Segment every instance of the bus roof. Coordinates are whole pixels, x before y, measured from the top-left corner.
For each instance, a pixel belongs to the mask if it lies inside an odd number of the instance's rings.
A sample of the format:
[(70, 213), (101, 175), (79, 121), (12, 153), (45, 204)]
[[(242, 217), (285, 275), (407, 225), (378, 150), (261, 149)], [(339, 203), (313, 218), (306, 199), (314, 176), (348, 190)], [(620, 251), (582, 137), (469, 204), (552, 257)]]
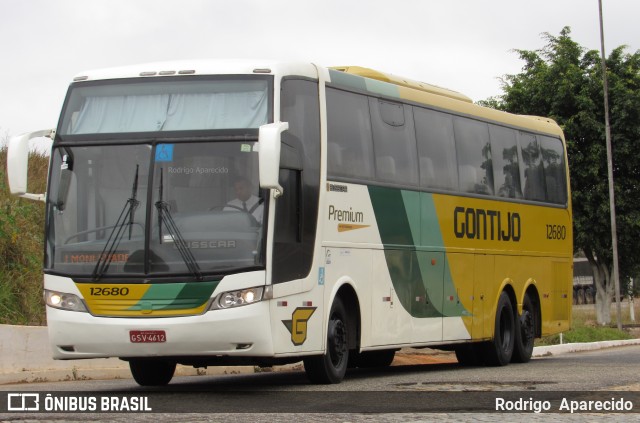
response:
[(421, 91), (452, 98), (470, 103), (472, 103), (472, 99), (458, 92), (422, 82), (416, 81), (406, 78), (397, 76), (358, 66), (344, 66), (340, 67), (330, 67), (333, 69), (352, 74), (394, 84)]
[(556, 122), (548, 118), (516, 115), (473, 104), (470, 98), (455, 91), (358, 66), (344, 66), (322, 69), (311, 63), (287, 62), (268, 60), (229, 60), (212, 59), (202, 60), (155, 62), (144, 64), (85, 71), (75, 76), (73, 81), (90, 81), (115, 79), (185, 75), (255, 74), (294, 75), (317, 79), (319, 71), (329, 77), (332, 84), (384, 96), (399, 98), (467, 115), (529, 130), (556, 135), (562, 137), (562, 132)]
[(211, 59), (207, 60), (173, 61), (157, 62), (127, 66), (91, 70), (82, 72), (74, 77), (73, 81), (101, 80), (130, 78), (193, 75), (250, 74), (266, 74), (299, 75), (317, 79), (317, 69), (312, 63), (288, 62), (283, 62), (271, 60), (227, 60)]

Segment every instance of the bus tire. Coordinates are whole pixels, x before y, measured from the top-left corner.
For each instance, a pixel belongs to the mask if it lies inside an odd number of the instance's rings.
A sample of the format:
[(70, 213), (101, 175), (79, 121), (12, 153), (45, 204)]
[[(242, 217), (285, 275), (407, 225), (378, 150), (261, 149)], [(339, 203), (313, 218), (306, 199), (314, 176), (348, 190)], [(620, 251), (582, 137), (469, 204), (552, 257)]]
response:
[(171, 380), (175, 372), (176, 366), (176, 362), (161, 360), (152, 360), (136, 359), (129, 361), (129, 364), (132, 376), (137, 383), (142, 386), (163, 386), (168, 384)]
[(534, 303), (528, 294), (523, 299), (522, 313), (519, 317), (515, 319), (516, 326), (515, 335), (514, 349), (511, 361), (517, 363), (527, 363), (531, 358), (534, 345), (535, 332), (537, 325), (536, 317), (537, 313), (535, 309)]
[(500, 295), (496, 311), (495, 322), (495, 327), (493, 340), (486, 342), (484, 346), (484, 360), (486, 364), (493, 366), (503, 366), (508, 364), (511, 360), (513, 354), (515, 339), (515, 331), (516, 327), (512, 303), (507, 293), (503, 291)]
[(310, 356), (303, 359), (305, 371), (308, 378), (312, 383), (319, 384), (331, 384), (340, 383), (344, 377), (347, 369), (349, 358), (347, 313), (341, 300), (338, 296), (333, 303), (329, 315), (327, 333), (326, 350), (324, 355), (314, 356)]
[[(392, 350), (385, 350), (367, 351), (359, 353), (349, 363), (351, 367), (368, 368), (381, 368), (390, 366), (394, 359), (396, 350), (390, 349)], [(351, 352), (350, 354), (350, 360), (351, 358)]]

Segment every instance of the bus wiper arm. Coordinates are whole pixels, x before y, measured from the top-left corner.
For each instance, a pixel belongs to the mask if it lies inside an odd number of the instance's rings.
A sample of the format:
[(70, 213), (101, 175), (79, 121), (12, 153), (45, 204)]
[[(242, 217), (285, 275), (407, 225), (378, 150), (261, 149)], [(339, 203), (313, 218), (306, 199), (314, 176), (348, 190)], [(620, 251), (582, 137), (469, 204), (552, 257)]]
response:
[[(189, 271), (195, 276), (198, 281), (202, 280), (202, 276), (200, 268), (193, 254), (184, 239), (169, 210), (168, 203), (161, 200), (154, 203), (157, 209), (160, 222), (164, 224)], [(163, 242), (161, 238), (159, 242)]]
[(158, 211), (158, 222), (159, 242), (162, 243), (163, 239), (162, 230), (163, 222), (166, 227), (173, 241), (188, 269), (196, 278), (198, 280), (202, 280), (202, 275), (198, 264), (190, 249), (184, 239), (180, 231), (172, 217), (169, 208), (168, 203), (164, 201), (163, 196), (164, 189), (163, 184), (163, 169), (160, 167), (159, 196), (159, 200), (155, 204)]
[(92, 274), (92, 279), (95, 281), (99, 280), (107, 271), (115, 253), (125, 232), (125, 226), (129, 224), (129, 237), (130, 239), (135, 211), (139, 204), (137, 197), (138, 176), (139, 172), (139, 165), (136, 165), (136, 170), (132, 190), (132, 195), (126, 202), (108, 238), (104, 248), (97, 261)]

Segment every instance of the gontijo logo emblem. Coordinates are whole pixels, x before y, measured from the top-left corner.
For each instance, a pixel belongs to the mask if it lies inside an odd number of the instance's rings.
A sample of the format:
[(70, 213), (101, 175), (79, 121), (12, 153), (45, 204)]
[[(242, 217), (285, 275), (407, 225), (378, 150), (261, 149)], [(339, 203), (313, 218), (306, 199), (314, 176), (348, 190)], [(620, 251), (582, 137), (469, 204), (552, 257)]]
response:
[(298, 307), (293, 311), (291, 320), (282, 320), (283, 323), (291, 334), (291, 341), (296, 346), (302, 345), (307, 340), (307, 323), (315, 311), (317, 307)]

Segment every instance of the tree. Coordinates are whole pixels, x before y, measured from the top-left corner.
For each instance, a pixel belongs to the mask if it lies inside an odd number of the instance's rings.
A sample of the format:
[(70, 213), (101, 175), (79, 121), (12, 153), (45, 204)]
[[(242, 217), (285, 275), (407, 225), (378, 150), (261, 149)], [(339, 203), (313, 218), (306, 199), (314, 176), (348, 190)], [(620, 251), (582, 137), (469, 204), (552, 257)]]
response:
[[(546, 45), (541, 49), (533, 51), (514, 50), (525, 63), (520, 74), (507, 75), (502, 78), (503, 95), (483, 101), (483, 105), (515, 113), (550, 117), (557, 121), (564, 131), (568, 149), (574, 218), (574, 250), (583, 252), (593, 268), (597, 292), (596, 305), (598, 324), (611, 323), (610, 307), (614, 291), (612, 280), (612, 255), (604, 120), (602, 72), (599, 51), (585, 49), (570, 38), (570, 27), (564, 27), (558, 36), (543, 34)], [(640, 139), (640, 52), (628, 54), (624, 45), (612, 50), (606, 61), (610, 92), (609, 96), (613, 150), (613, 161), (618, 237), (620, 280), (626, 280), (629, 276), (638, 274), (640, 267), (638, 244), (640, 237), (640, 152), (638, 147)]]

